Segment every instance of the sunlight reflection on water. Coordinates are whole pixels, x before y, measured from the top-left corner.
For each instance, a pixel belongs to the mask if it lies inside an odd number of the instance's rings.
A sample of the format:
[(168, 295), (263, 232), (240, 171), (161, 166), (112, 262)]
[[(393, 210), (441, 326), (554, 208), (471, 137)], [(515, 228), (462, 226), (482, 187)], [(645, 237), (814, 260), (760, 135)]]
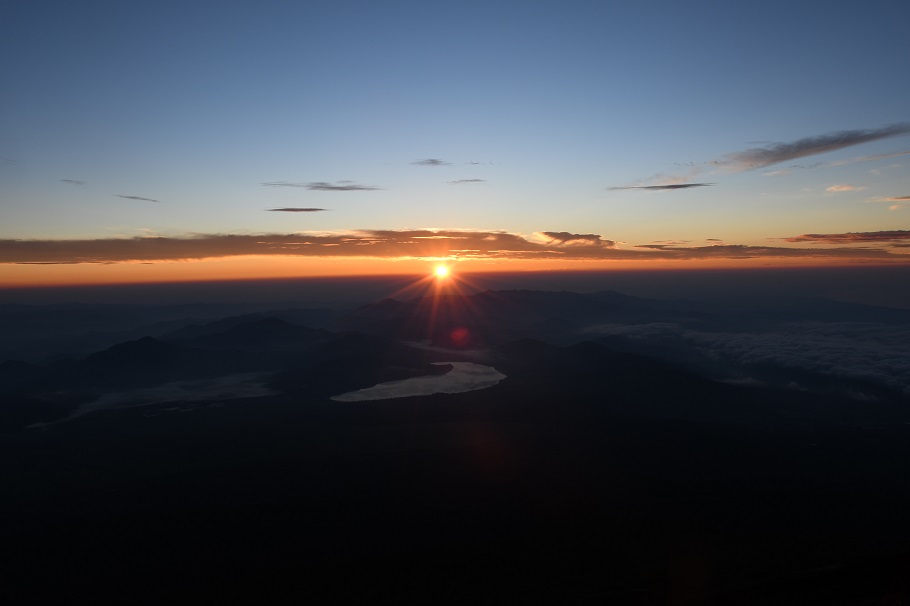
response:
[(425, 396), (440, 393), (458, 393), (483, 389), (493, 386), (507, 376), (492, 367), (468, 362), (442, 362), (435, 365), (451, 365), (454, 369), (443, 375), (431, 375), (381, 383), (371, 387), (331, 397), (332, 401), (345, 402), (366, 401), (418, 396)]

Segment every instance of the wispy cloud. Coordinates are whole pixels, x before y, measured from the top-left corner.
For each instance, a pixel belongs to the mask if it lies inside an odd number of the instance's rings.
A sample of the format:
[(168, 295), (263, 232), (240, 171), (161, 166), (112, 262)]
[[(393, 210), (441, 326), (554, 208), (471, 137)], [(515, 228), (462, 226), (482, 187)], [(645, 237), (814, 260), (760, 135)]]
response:
[(131, 195), (124, 195), (114, 194), (118, 197), (126, 199), (142, 201), (159, 202), (159, 200), (139, 196)]
[(485, 182), (485, 179), (479, 179), (476, 178), (472, 179), (460, 179), (447, 182), (453, 184), (477, 183)]
[(615, 246), (615, 241), (603, 239), (599, 234), (575, 234), (567, 232), (560, 232), (547, 231), (538, 233), (536, 235), (551, 245), (562, 246), (579, 246), (604, 247), (609, 248)]
[(444, 166), (452, 164), (441, 159), (433, 158), (429, 158), (415, 161), (410, 164), (422, 166)]
[(834, 259), (861, 261), (881, 261), (902, 259), (903, 255), (895, 255), (884, 249), (842, 247), (832, 248), (807, 248), (737, 245), (724, 244), (695, 247), (682, 247), (658, 244), (638, 245), (636, 248), (650, 249), (662, 255), (654, 258), (664, 258), (682, 260), (707, 259), (738, 259), (771, 258)]
[[(670, 176), (658, 175), (642, 181), (653, 185), (614, 187), (609, 189), (680, 189), (684, 187), (710, 185), (705, 183), (686, 183), (702, 174), (716, 172), (726, 173), (760, 169), (783, 162), (842, 149), (860, 144), (903, 135), (910, 134), (910, 123), (899, 123), (877, 129), (839, 131), (813, 137), (807, 137), (791, 142), (768, 143), (763, 146), (727, 154), (717, 159), (706, 162), (694, 162), (674, 163), (678, 166), (691, 168), (687, 174)], [(821, 167), (832, 167), (909, 155), (910, 150), (884, 154), (870, 155), (805, 165), (797, 164), (763, 173), (764, 176), (777, 176), (789, 174), (794, 169), (805, 169)], [(678, 185), (683, 187), (665, 187), (668, 185)]]
[(325, 211), (328, 209), (318, 208), (289, 207), (282, 208), (278, 208), (266, 209), (267, 211), (274, 212), (282, 212), (301, 213), (318, 212)]
[[(543, 231), (529, 235), (497, 231), (420, 229), (416, 230), (364, 230), (332, 233), (246, 234), (199, 234), (182, 237), (143, 237), (88, 240), (0, 240), (0, 263), (29, 264), (58, 263), (64, 264), (175, 261), (250, 255), (325, 257), (358, 257), (380, 259), (413, 258), (502, 259), (619, 260), (684, 260), (782, 258), (824, 259), (829, 258), (860, 262), (910, 262), (910, 255), (901, 255), (880, 247), (798, 247), (730, 245), (683, 246), (673, 243), (655, 243), (626, 248), (597, 234), (577, 234), (555, 231)], [(910, 240), (910, 232), (873, 232), (873, 234), (808, 234), (790, 240), (796, 242), (824, 242), (836, 244), (851, 244), (866, 242), (895, 245)]]
[(712, 186), (716, 184), (712, 183), (677, 183), (675, 184), (654, 185), (642, 186), (618, 186), (607, 188), (610, 190), (631, 190), (635, 189), (642, 190), (652, 190), (656, 191), (669, 190), (678, 190), (699, 187)]
[(910, 124), (900, 123), (877, 129), (840, 131), (818, 136), (805, 138), (790, 142), (780, 142), (729, 154), (720, 160), (720, 164), (737, 171), (757, 169), (800, 158), (838, 150), (865, 143), (910, 133)]
[[(792, 168), (806, 169), (817, 168), (823, 168), (838, 167), (857, 163), (874, 161), (910, 155), (910, 151), (903, 151), (893, 153), (869, 155), (859, 156), (851, 158), (816, 163), (808, 165), (793, 165)], [(880, 168), (878, 172), (880, 175)]]
[(334, 183), (324, 182), (290, 182), (286, 181), (266, 182), (260, 184), (268, 187), (288, 187), (303, 188), (313, 191), (371, 191), (378, 190), (381, 188), (357, 184), (353, 182), (345, 180), (346, 181), (338, 181)]
[(910, 230), (893, 230), (889, 231), (863, 232), (852, 232), (836, 234), (804, 234), (792, 237), (782, 238), (785, 242), (820, 242), (838, 244), (865, 243), (884, 243), (905, 241), (910, 239)]
[(326, 182), (315, 182), (308, 184), (307, 189), (315, 191), (372, 191), (380, 189), (380, 188), (372, 186), (368, 186), (357, 184), (352, 184), (347, 182), (335, 184), (333, 184)]
[(69, 179), (60, 179), (61, 182), (73, 185), (80, 186), (86, 185), (87, 183), (86, 181)]
[(867, 201), (871, 202), (910, 202), (910, 196), (894, 196), (892, 197), (884, 197), (872, 198)]
[(310, 183), (299, 182), (279, 181), (273, 182), (264, 182), (260, 184), (267, 187), (286, 187), (305, 188), (309, 187)]
[(826, 188), (826, 191), (834, 193), (838, 192), (842, 192), (859, 191), (867, 189), (866, 187), (855, 186), (847, 184), (839, 184), (837, 185), (833, 185)]
[[(869, 173), (877, 176), (881, 176), (886, 171), (901, 168), (903, 166), (899, 163), (892, 163), (892, 164), (871, 169), (870, 169)], [(892, 154), (886, 157), (893, 157), (901, 155), (910, 155), (910, 151), (906, 151), (898, 154)]]

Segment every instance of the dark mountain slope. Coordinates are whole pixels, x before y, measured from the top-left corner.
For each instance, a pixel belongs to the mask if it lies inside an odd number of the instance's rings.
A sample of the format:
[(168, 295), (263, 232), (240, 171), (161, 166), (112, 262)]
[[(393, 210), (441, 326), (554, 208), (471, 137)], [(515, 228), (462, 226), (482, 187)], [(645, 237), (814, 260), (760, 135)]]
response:
[(180, 341), (187, 345), (212, 349), (255, 351), (270, 350), (300, 350), (332, 338), (333, 334), (325, 330), (308, 328), (295, 325), (274, 317), (266, 317), (234, 325), (220, 332), (209, 333)]
[(655, 311), (647, 306), (646, 300), (617, 294), (595, 296), (564, 292), (502, 291), (486, 291), (475, 295), (442, 295), (417, 299), (407, 302), (388, 300), (363, 307), (340, 319), (334, 326), (340, 329), (353, 330), (395, 338), (416, 341), (428, 340), (437, 345), (461, 347), (474, 347), (494, 345), (525, 337), (542, 339), (564, 344), (577, 340), (577, 330), (593, 322), (620, 321), (654, 315)]
[(348, 333), (315, 347), (297, 359), (295, 364), (275, 375), (271, 383), (272, 387), (288, 394), (310, 398), (323, 398), (389, 381), (424, 375), (445, 373), (449, 368), (431, 365), (432, 357), (427, 352), (386, 338), (355, 333)]
[(45, 391), (65, 389), (120, 389), (150, 386), (173, 381), (204, 377), (211, 377), (258, 370), (266, 370), (264, 363), (255, 356), (244, 352), (217, 352), (168, 343), (148, 336), (137, 340), (118, 344), (105, 350), (90, 355), (83, 359), (57, 362), (43, 368), (40, 377), (30, 383), (26, 389)]

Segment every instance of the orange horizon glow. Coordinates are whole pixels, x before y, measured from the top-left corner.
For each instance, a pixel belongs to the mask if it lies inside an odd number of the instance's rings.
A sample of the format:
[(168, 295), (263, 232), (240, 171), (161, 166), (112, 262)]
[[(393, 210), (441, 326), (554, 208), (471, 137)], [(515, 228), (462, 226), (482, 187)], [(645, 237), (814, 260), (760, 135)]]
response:
[[(651, 260), (469, 259), (453, 259), (440, 266), (439, 259), (355, 257), (239, 256), (186, 261), (132, 262), (97, 264), (0, 264), (0, 289), (101, 285), (220, 281), (262, 279), (351, 277), (372, 277), (402, 275), (427, 276), (441, 283), (452, 281), (455, 268), (460, 273), (579, 271), (702, 270), (721, 269), (883, 266), (906, 265), (906, 261), (847, 262), (842, 259), (761, 257), (735, 259), (675, 260), (659, 259)], [(436, 272), (442, 266), (449, 272), (445, 279)]]

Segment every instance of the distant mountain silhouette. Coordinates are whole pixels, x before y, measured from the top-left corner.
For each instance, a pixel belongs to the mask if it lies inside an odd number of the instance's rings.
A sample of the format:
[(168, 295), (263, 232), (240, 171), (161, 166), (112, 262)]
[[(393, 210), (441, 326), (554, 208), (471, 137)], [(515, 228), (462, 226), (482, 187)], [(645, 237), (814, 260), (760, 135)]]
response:
[(247, 350), (292, 350), (306, 348), (318, 342), (330, 339), (334, 335), (326, 330), (307, 328), (295, 325), (274, 317), (266, 318), (235, 324), (221, 332), (206, 332), (194, 338), (183, 339), (184, 343), (205, 348)]
[(31, 385), (32, 390), (69, 389), (121, 389), (148, 386), (174, 381), (205, 377), (211, 377), (255, 370), (265, 370), (264, 364), (253, 355), (245, 352), (240, 353), (211, 351), (169, 343), (150, 337), (144, 337), (137, 340), (118, 344), (80, 360), (70, 360), (53, 363), (43, 368), (40, 375)]
[(566, 292), (516, 291), (485, 291), (474, 295), (449, 295), (429, 296), (405, 302), (389, 299), (360, 308), (333, 323), (332, 328), (357, 331), (414, 341), (429, 341), (440, 346), (467, 348), (495, 345), (522, 338), (535, 338), (561, 344), (570, 344), (586, 337), (579, 337), (579, 331), (589, 324), (604, 322), (630, 322), (697, 317), (698, 313), (682, 310), (668, 309), (668, 305), (612, 292), (582, 294)]
[[(758, 388), (762, 380), (780, 388), (796, 381), (800, 387), (835, 395), (852, 391), (867, 399), (896, 402), (906, 399), (897, 391), (865, 378), (824, 375), (824, 369), (786, 368), (773, 358), (750, 362), (700, 350), (696, 345), (725, 334), (778, 329), (789, 319), (796, 323), (814, 308), (832, 323), (881, 315), (898, 326), (908, 312), (806, 298), (766, 309), (730, 308), (711, 311), (711, 306), (687, 301), (658, 301), (606, 291), (587, 294), (517, 290), (486, 291), (471, 295), (443, 295), (403, 301), (385, 299), (341, 315), (326, 310), (286, 309), (236, 315), (205, 323), (184, 324), (160, 337), (147, 336), (125, 341), (79, 359), (63, 359), (41, 365), (9, 360), (0, 364), (0, 392), (50, 402), (50, 393), (69, 394), (77, 399), (105, 392), (155, 386), (170, 382), (254, 372), (271, 373), (270, 386), (296, 398), (323, 398), (393, 380), (446, 372), (432, 362), (462, 360), (493, 364), (508, 377), (492, 394), (523, 386), (509, 398), (528, 399), (536, 390), (554, 399), (580, 398), (592, 406), (619, 406), (624, 410), (674, 416), (697, 414), (728, 420), (750, 409), (749, 401), (767, 399), (767, 390)], [(776, 391), (774, 401), (801, 402), (808, 398), (793, 391)], [(744, 378), (754, 385), (749, 388), (713, 382), (715, 378)], [(77, 305), (69, 312), (101, 322), (100, 317)], [(326, 323), (331, 330), (301, 325), (308, 318)], [(12, 306), (6, 313), (30, 318), (27, 311)], [(600, 326), (614, 327), (614, 333), (597, 332)], [(695, 330), (700, 341), (684, 335)]]
[(222, 318), (211, 322), (191, 324), (161, 335), (162, 340), (177, 342), (187, 341), (200, 337), (224, 332), (237, 326), (271, 318), (283, 321), (284, 323), (298, 327), (321, 327), (326, 323), (339, 316), (341, 312), (329, 309), (279, 309), (252, 313)]
[(497, 347), (491, 363), (508, 377), (502, 384), (502, 390), (516, 388), (527, 395), (511, 397), (520, 401), (535, 402), (536, 407), (547, 401), (554, 409), (547, 414), (559, 414), (560, 409), (568, 412), (600, 415), (604, 414), (685, 419), (699, 418), (720, 421), (740, 420), (751, 411), (747, 401), (752, 397), (748, 389), (716, 383), (669, 363), (650, 357), (610, 350), (594, 342), (584, 342), (566, 347), (559, 347), (532, 340), (524, 340)]
[(130, 341), (118, 344), (100, 352), (89, 355), (82, 363), (87, 366), (102, 367), (108, 369), (125, 369), (146, 367), (156, 365), (181, 363), (190, 359), (192, 353), (188, 348), (164, 342), (154, 338), (146, 336), (134, 341)]
[(432, 364), (432, 358), (427, 352), (387, 338), (356, 333), (347, 333), (316, 347), (289, 368), (275, 375), (270, 385), (284, 392), (313, 397), (325, 397), (390, 381), (431, 374), (441, 374), (449, 370)]

